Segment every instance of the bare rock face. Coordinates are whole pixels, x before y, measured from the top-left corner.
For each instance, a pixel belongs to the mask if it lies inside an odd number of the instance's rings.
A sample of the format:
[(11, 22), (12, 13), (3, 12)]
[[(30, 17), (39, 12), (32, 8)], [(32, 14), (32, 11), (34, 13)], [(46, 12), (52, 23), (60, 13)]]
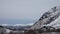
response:
[[(52, 8), (48, 11), (46, 12), (45, 12), (39, 20), (34, 24), (33, 24), (31, 28), (32, 30), (39, 29), (45, 26), (51, 26), (57, 28), (56, 26), (58, 22), (59, 24), (60, 22), (59, 23), (60, 19), (60, 6), (56, 6)], [(59, 25), (58, 24), (58, 26), (59, 26)]]

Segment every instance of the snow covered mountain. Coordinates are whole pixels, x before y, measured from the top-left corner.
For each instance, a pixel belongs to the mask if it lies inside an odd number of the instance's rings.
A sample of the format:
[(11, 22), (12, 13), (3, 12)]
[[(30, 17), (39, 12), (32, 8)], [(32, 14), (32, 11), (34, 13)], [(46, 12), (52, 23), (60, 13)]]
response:
[(60, 6), (56, 6), (52, 8), (48, 11), (46, 12), (42, 15), (42, 16), (36, 23), (32, 25), (31, 29), (36, 30), (34, 29), (39, 29), (45, 26), (50, 26), (56, 28), (60, 28)]
[(0, 24), (0, 26), (1, 26), (7, 29), (12, 30), (18, 31), (25, 30), (29, 30), (32, 24), (31, 25), (29, 24), (23, 25), (25, 24), (17, 24), (13, 25), (9, 24)]

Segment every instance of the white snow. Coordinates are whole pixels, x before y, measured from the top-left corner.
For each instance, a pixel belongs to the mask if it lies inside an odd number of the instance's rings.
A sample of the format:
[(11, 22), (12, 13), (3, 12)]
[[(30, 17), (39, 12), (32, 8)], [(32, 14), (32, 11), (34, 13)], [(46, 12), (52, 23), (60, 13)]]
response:
[(9, 33), (13, 30), (6, 29), (6, 33)]
[(49, 24), (45, 25), (47, 26), (51, 26), (57, 28), (59, 27), (60, 29), (60, 15), (57, 19)]

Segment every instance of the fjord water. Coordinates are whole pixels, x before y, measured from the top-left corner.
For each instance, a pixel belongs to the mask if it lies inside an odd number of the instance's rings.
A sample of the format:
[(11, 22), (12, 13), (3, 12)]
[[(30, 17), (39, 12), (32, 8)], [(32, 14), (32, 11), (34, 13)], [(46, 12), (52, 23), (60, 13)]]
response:
[(40, 34), (60, 34), (60, 32), (45, 32), (43, 33), (37, 33)]

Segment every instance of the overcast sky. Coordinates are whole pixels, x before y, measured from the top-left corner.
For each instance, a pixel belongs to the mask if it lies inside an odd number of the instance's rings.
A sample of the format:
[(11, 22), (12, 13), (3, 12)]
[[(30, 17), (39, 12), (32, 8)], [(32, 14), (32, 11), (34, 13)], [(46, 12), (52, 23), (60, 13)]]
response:
[(39, 19), (42, 14), (47, 11), (51, 8), (55, 6), (59, 6), (60, 4), (60, 0), (0, 0), (0, 19), (31, 19), (35, 20)]

